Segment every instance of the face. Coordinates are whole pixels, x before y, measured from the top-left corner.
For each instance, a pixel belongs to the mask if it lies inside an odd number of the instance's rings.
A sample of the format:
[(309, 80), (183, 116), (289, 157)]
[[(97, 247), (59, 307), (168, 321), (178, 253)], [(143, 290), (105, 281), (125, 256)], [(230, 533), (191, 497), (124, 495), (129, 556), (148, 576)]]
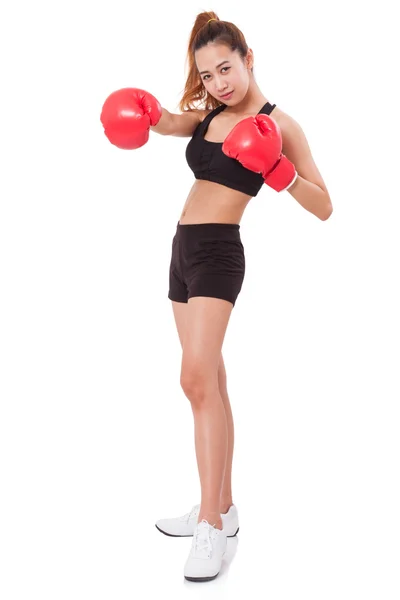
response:
[[(245, 62), (241, 57), (238, 51), (233, 51), (225, 45), (221, 44), (209, 43), (208, 45), (196, 51), (195, 56), (195, 61), (203, 84), (206, 90), (215, 98), (224, 104), (233, 106), (242, 100), (245, 96), (248, 90), (253, 62), (252, 50), (249, 50)], [(223, 97), (227, 92), (232, 92), (227, 98)]]

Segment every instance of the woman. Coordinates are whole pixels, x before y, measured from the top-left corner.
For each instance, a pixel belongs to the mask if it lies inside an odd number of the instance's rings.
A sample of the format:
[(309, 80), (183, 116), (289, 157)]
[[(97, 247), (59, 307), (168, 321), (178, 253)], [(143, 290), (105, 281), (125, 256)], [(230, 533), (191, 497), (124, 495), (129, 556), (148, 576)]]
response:
[[(110, 117), (101, 115), (109, 139), (119, 147), (136, 148), (147, 142), (150, 129), (160, 134), (192, 137), (186, 149), (186, 159), (196, 178), (182, 211), (172, 245), (169, 295), (182, 348), (181, 385), (191, 404), (195, 426), (195, 445), (201, 488), (201, 504), (182, 517), (158, 520), (156, 527), (165, 534), (175, 536), (193, 536), (192, 547), (184, 569), (186, 579), (200, 582), (218, 576), (228, 536), (235, 536), (239, 528), (238, 514), (232, 498), (231, 475), (234, 440), (234, 428), (227, 386), (222, 347), (229, 319), (242, 285), (245, 271), (244, 249), (240, 239), (240, 221), (248, 203), (265, 183), (277, 191), (287, 190), (302, 206), (323, 221), (333, 212), (329, 194), (311, 155), (304, 133), (296, 121), (268, 101), (257, 85), (253, 73), (253, 54), (239, 29), (232, 23), (219, 20), (215, 12), (203, 12), (197, 16), (190, 36), (188, 53), (189, 69), (184, 94), (179, 107), (183, 114), (171, 114), (150, 94), (142, 90), (130, 90), (137, 118), (121, 133), (121, 129), (110, 132)], [(205, 110), (193, 107), (195, 101), (203, 101)]]

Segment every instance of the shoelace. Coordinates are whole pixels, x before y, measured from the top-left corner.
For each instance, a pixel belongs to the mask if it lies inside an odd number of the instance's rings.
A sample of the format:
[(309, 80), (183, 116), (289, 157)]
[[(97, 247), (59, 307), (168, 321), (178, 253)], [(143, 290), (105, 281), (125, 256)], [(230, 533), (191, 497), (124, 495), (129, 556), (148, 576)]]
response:
[(193, 553), (197, 555), (197, 552), (201, 554), (205, 549), (207, 553), (207, 557), (209, 557), (212, 550), (212, 545), (210, 532), (214, 531), (206, 519), (202, 519), (195, 531), (193, 543)]
[(180, 518), (181, 521), (186, 521), (187, 524), (191, 518), (198, 515), (199, 513), (200, 505), (195, 505), (191, 510), (191, 511), (187, 513)]

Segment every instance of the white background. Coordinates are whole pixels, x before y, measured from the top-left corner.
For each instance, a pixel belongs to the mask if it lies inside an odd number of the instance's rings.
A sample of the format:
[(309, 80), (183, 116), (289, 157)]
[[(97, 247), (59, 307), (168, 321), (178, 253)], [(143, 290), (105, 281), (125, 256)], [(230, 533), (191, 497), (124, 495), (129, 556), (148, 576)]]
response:
[[(399, 96), (395, 90), (398, 68), (397, 26), (391, 2), (260, 2), (199, 4), (188, 1), (161, 4), (83, 1), (15, 3), (2, 10), (0, 282), (1, 405), (0, 422), (0, 596), (4, 599), (125, 599), (140, 598), (181, 598), (206, 592), (212, 597), (240, 598), (248, 592), (274, 599), (398, 599), (400, 594), (399, 377)], [(223, 350), (236, 431), (232, 494), (239, 511), (240, 533), (230, 544), (225, 566), (216, 581), (204, 585), (185, 582), (182, 571), (192, 540), (163, 537), (153, 525), (158, 518), (182, 515), (200, 500), (191, 408), (179, 385), (181, 350), (167, 293), (172, 236), (194, 177), (183, 156), (189, 139), (150, 134), (149, 144), (136, 151), (120, 151), (106, 140), (99, 118), (104, 99), (114, 90), (129, 86), (147, 89), (169, 110), (175, 113), (185, 82), (186, 44), (198, 11), (214, 9), (221, 19), (237, 23), (255, 54), (255, 76), (264, 95), (301, 124), (331, 196), (334, 212), (325, 223), (304, 209), (286, 192), (278, 194), (265, 186), (246, 209), (240, 229), (246, 257), (246, 277), (226, 333)]]

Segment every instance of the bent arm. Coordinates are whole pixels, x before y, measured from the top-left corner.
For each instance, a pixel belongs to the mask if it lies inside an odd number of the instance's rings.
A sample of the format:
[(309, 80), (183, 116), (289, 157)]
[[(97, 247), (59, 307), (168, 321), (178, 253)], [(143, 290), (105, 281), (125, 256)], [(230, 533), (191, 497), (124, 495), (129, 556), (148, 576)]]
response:
[(201, 121), (201, 116), (204, 111), (198, 110), (194, 110), (186, 111), (181, 114), (175, 114), (171, 113), (166, 109), (162, 107), (162, 115), (157, 125), (149, 127), (151, 130), (162, 135), (172, 135), (180, 137), (191, 137), (196, 128)]

